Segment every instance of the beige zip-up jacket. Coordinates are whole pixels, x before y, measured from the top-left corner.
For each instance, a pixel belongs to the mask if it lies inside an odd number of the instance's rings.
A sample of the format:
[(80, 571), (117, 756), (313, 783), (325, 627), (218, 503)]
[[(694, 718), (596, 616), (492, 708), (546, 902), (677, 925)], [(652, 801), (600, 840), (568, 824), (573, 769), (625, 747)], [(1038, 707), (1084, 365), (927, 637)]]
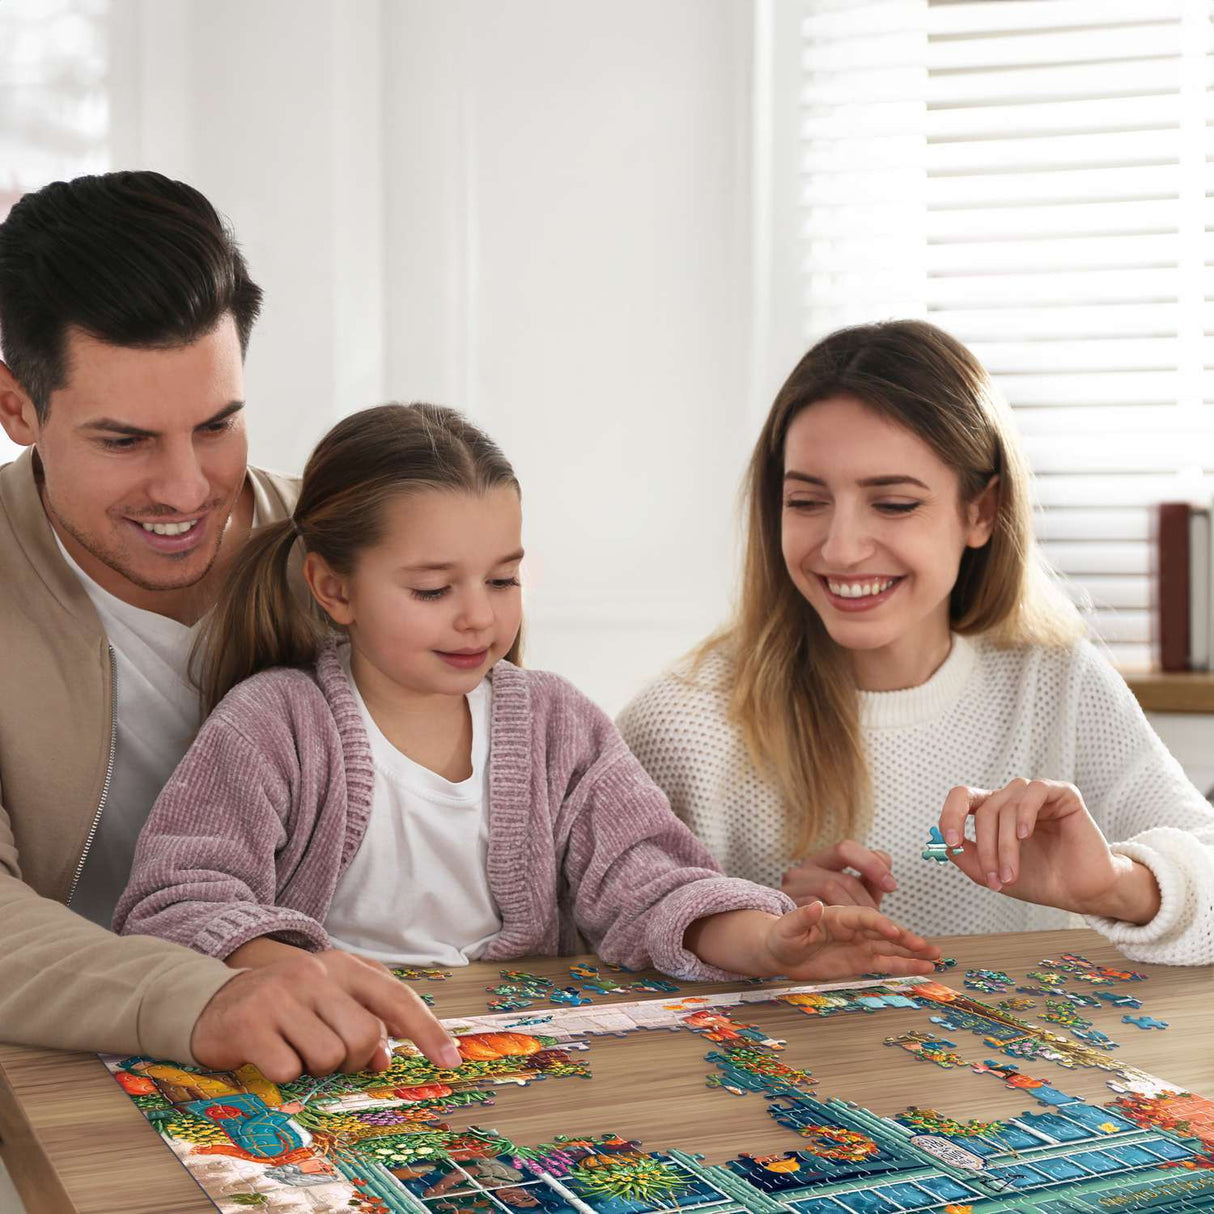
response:
[[(235, 973), (220, 962), (151, 936), (119, 937), (67, 909), (103, 807), (115, 736), (113, 663), (105, 632), (81, 583), (62, 559), (41, 503), (32, 449), (0, 469), (0, 1041), (193, 1061), (189, 1047), (194, 1022), (212, 996)], [(260, 520), (284, 518), (295, 507), (298, 481), (248, 469)]]

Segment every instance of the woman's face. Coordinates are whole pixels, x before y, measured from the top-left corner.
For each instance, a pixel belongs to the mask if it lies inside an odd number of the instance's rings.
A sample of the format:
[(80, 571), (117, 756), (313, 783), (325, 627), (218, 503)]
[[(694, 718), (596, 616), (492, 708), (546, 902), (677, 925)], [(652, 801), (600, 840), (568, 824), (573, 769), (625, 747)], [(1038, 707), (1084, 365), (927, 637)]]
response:
[(919, 437), (850, 396), (840, 395), (806, 407), (791, 423), (785, 445), (782, 523), (782, 553), (792, 581), (821, 618), (831, 637), (845, 649), (865, 652), (869, 661), (887, 655), (902, 663), (918, 651), (942, 659), (941, 646), (946, 654), (949, 631), (948, 601), (965, 547), (982, 547), (990, 538), (995, 508), (994, 486), (968, 506), (960, 502), (958, 477)]

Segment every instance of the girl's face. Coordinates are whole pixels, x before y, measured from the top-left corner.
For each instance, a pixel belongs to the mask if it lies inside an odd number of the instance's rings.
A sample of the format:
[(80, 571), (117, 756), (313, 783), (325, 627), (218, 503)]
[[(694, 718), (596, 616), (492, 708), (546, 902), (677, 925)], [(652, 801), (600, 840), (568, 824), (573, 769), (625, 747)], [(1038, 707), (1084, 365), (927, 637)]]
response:
[(359, 658), (400, 689), (420, 695), (465, 695), (512, 646), (521, 624), (521, 504), (517, 491), (506, 485), (481, 494), (433, 490), (397, 497), (385, 507), (384, 532), (379, 544), (361, 552), (350, 578), (339, 578), (325, 570), (306, 570), (315, 595), (335, 621), (347, 627)]
[(981, 547), (990, 539), (996, 501), (994, 484), (969, 506), (960, 502), (958, 477), (920, 438), (851, 397), (839, 395), (806, 407), (791, 423), (785, 445), (781, 550), (794, 585), (818, 613), (832, 638), (872, 670), (874, 662), (887, 661), (897, 668), (914, 667), (915, 654), (931, 660), (925, 678), (948, 651), (949, 600), (965, 547)]

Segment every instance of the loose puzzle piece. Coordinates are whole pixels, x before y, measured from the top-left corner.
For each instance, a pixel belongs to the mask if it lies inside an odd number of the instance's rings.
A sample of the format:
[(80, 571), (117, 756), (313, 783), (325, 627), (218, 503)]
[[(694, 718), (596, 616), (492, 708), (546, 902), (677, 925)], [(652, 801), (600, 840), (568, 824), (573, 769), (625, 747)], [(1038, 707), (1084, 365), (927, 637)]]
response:
[(1118, 1044), (1110, 1039), (1107, 1035), (1100, 1031), (1093, 1028), (1091, 1029), (1072, 1029), (1072, 1034), (1076, 1039), (1100, 1049), (1107, 1050), (1119, 1048)]
[(937, 826), (931, 826), (929, 833), (929, 839), (921, 854), (923, 859), (942, 864), (948, 863), (948, 854), (958, 855), (963, 853), (964, 849), (960, 847), (949, 848), (939, 830)]
[(920, 1031), (913, 1031), (886, 1038), (884, 1044), (888, 1046), (896, 1046), (910, 1053), (917, 1058), (931, 1062), (943, 1068), (966, 1065), (964, 1059), (955, 1052), (955, 1043)]
[(488, 1007), (490, 1011), (499, 1012), (507, 1012), (527, 1009), (533, 1006), (533, 999), (510, 996), (502, 996), (488, 1001)]
[(676, 993), (681, 989), (677, 984), (668, 980), (659, 978), (644, 978), (632, 983), (631, 988), (635, 992), (656, 993)]
[(1035, 1000), (1030, 998), (1017, 996), (999, 1001), (997, 1007), (1003, 1010), (1014, 1011), (1033, 1009), (1037, 1006)]
[(1165, 1029), (1169, 1027), (1169, 1023), (1150, 1016), (1131, 1016), (1127, 1014), (1122, 1017), (1123, 1022), (1136, 1025), (1139, 1028), (1144, 1030), (1157, 1029)]
[(1052, 972), (1040, 971), (1027, 971), (1026, 978), (1034, 981), (1041, 987), (1053, 990), (1057, 990), (1065, 986), (1068, 979), (1066, 975)]
[(1092, 1029), (1092, 1021), (1081, 1016), (1072, 1004), (1058, 999), (1048, 998), (1046, 1004), (1048, 1010), (1042, 1015), (1042, 1019), (1050, 1022), (1059, 1024), (1070, 1029)]
[(1076, 1006), (1080, 1006), (1097, 1007), (1101, 1006), (1100, 1000), (1094, 995), (1071, 991), (1060, 991), (1059, 994)]
[(987, 993), (1000, 993), (1009, 991), (1014, 984), (1013, 980), (1006, 972), (990, 970), (976, 970), (972, 969), (966, 971), (963, 983), (966, 988)]
[(1096, 993), (1098, 998), (1115, 1006), (1137, 1009), (1142, 1007), (1142, 1001), (1133, 996), (1115, 992), (1100, 991)]
[(574, 987), (566, 987), (552, 990), (548, 993), (547, 997), (551, 1002), (566, 1006), (574, 1007), (592, 1004), (592, 1000)]
[(719, 1073), (707, 1075), (706, 1084), (711, 1087), (721, 1087), (735, 1095), (741, 1095), (748, 1091), (761, 1091), (774, 1095), (782, 1092), (808, 1089), (816, 1083), (810, 1072), (791, 1067), (772, 1057), (770, 1053), (759, 1045), (742, 1043), (730, 1043), (707, 1054), (706, 1059), (716, 1064)]
[(934, 963), (934, 969), (936, 973), (943, 973), (956, 967), (957, 963), (956, 958), (942, 958)]
[(626, 988), (619, 983), (609, 978), (597, 978), (582, 980), (582, 989), (606, 995), (626, 992)]
[(538, 974), (525, 971), (502, 970), (498, 972), (503, 981), (539, 990), (548, 989), (554, 986), (553, 980)]

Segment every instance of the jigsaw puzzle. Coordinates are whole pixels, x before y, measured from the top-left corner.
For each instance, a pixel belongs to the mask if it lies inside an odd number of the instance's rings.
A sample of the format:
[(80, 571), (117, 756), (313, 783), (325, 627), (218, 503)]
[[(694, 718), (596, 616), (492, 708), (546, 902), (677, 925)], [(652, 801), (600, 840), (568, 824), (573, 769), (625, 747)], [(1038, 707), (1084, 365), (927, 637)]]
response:
[[(296, 1214), (344, 1211), (444, 1214), (647, 1214), (651, 1211), (723, 1214), (856, 1214), (1143, 1211), (1189, 1213), (1214, 1208), (1214, 1102), (1180, 1091), (1111, 1054), (1107, 1036), (1075, 1025), (1075, 1006), (1050, 982), (1044, 988), (1067, 1036), (1016, 1017), (1028, 1000), (1005, 998), (997, 1008), (930, 978), (861, 980), (846, 984), (788, 985), (699, 994), (640, 978), (632, 985), (664, 997), (610, 1003), (594, 1001), (537, 975), (503, 972), (503, 1001), (519, 995), (553, 1004), (572, 991), (579, 1000), (530, 1012), (505, 1011), (443, 1021), (457, 1039), (463, 1063), (452, 1071), (436, 1068), (408, 1042), (395, 1042), (388, 1071), (271, 1083), (252, 1068), (216, 1073), (140, 1057), (104, 1056), (106, 1066), (219, 1210)], [(547, 1142), (518, 1142), (489, 1128), (494, 1094), (509, 1086), (535, 1101), (554, 1081), (591, 1081), (595, 1039), (659, 1031), (696, 1034), (708, 1047), (706, 1084), (726, 1097), (764, 1102), (773, 1124), (771, 1150), (742, 1152), (717, 1165), (674, 1143), (644, 1146), (619, 1125), (588, 1136), (553, 1134)], [(812, 1071), (815, 1022), (850, 1017), (857, 1032), (893, 1047), (890, 1066), (931, 1063), (940, 1070), (923, 1074), (941, 1105), (954, 1074), (987, 1076), (1036, 1105), (1011, 1117), (959, 1120), (933, 1108), (913, 1106), (894, 1116), (881, 1116), (822, 1087)], [(745, 1018), (746, 1008), (780, 1004), (806, 1018), (794, 1048)], [(1128, 982), (1142, 977), (1066, 956), (1036, 972)], [(1069, 1093), (1069, 1079), (1086, 1067), (1106, 1073), (1114, 1098), (1104, 1104)], [(623, 995), (591, 965), (578, 965), (570, 976)], [(1002, 971), (973, 971), (992, 986), (1012, 984)], [(1056, 1082), (1021, 1069), (1061, 1068)], [(1144, 1028), (1166, 1027), (1161, 1020), (1125, 1017)]]

